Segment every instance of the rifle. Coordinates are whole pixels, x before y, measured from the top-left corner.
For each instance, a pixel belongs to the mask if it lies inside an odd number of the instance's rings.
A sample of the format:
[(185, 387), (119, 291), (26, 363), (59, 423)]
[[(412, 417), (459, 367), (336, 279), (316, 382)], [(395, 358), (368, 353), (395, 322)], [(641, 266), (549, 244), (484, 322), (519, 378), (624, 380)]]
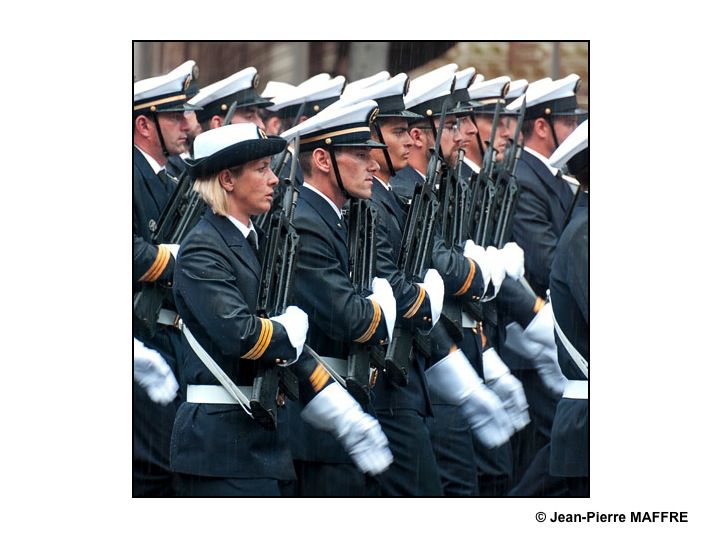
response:
[[(366, 295), (370, 293), (372, 281), (375, 274), (375, 229), (377, 211), (370, 200), (352, 198), (350, 204), (348, 230), (349, 272), (356, 293)], [(380, 369), (384, 369), (384, 352), (372, 352), (375, 347), (359, 343), (352, 343), (349, 351), (346, 382), (348, 392), (362, 405), (369, 403), (370, 375), (370, 366), (371, 362)]]
[[(156, 244), (179, 244), (199, 220), (205, 208), (205, 204), (193, 187), (193, 181), (187, 171), (183, 171), (176, 187), (161, 214), (156, 228), (151, 237), (151, 243)], [(153, 337), (157, 331), (157, 320), (163, 304), (172, 302), (172, 288), (159, 283), (143, 283), (141, 288), (133, 297), (133, 319), (138, 331), (139, 335), (149, 338)]]
[[(429, 261), (439, 203), (435, 187), (437, 181), (443, 170), (443, 161), (439, 159), (441, 130), (435, 140), (435, 145), (429, 161), (425, 181), (415, 186), (403, 233), (397, 266), (407, 279), (414, 282), (421, 282), (429, 265)], [(385, 357), (386, 374), (397, 385), (405, 387), (408, 383), (408, 375), (413, 346), (424, 356), (430, 357), (431, 351), (428, 335), (417, 331), (411, 332), (396, 321), (392, 339)], [(443, 129), (448, 104), (447, 100), (441, 109), (440, 130)]]
[[(282, 203), (281, 207), (274, 209), (269, 219), (270, 226), (267, 232), (267, 240), (263, 246), (260, 284), (256, 306), (256, 312), (259, 317), (267, 318), (283, 313), (287, 307), (288, 297), (294, 272), (299, 237), (292, 223), (299, 189), (294, 185), (294, 176), (297, 159), (293, 159), (290, 178), (283, 179), (284, 187)], [(250, 407), (254, 419), (267, 429), (277, 429), (277, 404), (278, 390), (282, 389), (289, 398), (297, 400), (299, 396), (298, 380), (294, 373), (288, 369), (267, 363), (262, 363), (257, 365), (250, 401)]]

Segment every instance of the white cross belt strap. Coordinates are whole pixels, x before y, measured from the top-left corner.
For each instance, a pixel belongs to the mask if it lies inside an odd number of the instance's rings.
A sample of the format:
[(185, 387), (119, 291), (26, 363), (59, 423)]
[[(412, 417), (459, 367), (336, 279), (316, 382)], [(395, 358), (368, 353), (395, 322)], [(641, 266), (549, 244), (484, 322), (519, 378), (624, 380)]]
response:
[(588, 395), (589, 381), (585, 380), (568, 380), (565, 387), (562, 397), (568, 399), (583, 399), (588, 400)]
[[(224, 388), (219, 385), (187, 385), (187, 402), (192, 403), (217, 404), (221, 404), (238, 405), (237, 400)], [(249, 386), (239, 387), (245, 393), (251, 393), (252, 387)]]
[(235, 401), (233, 402), (242, 406), (242, 407), (248, 415), (252, 416), (249, 398), (243, 392), (220, 367), (196, 340), (185, 324), (181, 324), (182, 331), (193, 350), (203, 363), (216, 378), (222, 386)]
[[(557, 333), (559, 338), (569, 355), (586, 378), (589, 378), (589, 365), (588, 363), (572, 344), (565, 335), (559, 325), (553, 311), (551, 310), (555, 330)], [(548, 297), (552, 308), (552, 305), (549, 290), (548, 291)]]

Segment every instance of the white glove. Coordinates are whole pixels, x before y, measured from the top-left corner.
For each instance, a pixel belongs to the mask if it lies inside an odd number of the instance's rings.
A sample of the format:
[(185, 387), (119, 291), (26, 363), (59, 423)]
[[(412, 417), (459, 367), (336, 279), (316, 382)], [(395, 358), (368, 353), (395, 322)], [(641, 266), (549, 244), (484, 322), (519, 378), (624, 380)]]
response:
[(483, 297), (487, 291), (491, 278), (489, 269), (485, 263), (485, 252), (484, 248), (475, 244), (472, 240), (468, 239), (465, 243), (464, 248), (464, 256), (469, 258), (479, 265), (483, 279), (484, 289), (480, 296)]
[[(491, 246), (486, 249), (476, 245), (472, 240), (467, 240), (464, 246), (464, 255), (477, 263), (480, 268), (483, 278), (484, 286), (484, 290), (481, 296), (483, 301), (490, 300), (496, 296), (505, 277), (506, 273), (504, 260), (497, 249)], [(492, 282), (494, 290), (492, 296), (486, 296), (490, 282)]]
[(291, 345), (296, 348), (296, 359), (288, 361), (279, 365), (288, 366), (294, 363), (299, 357), (302, 352), (304, 346), (309, 325), (306, 313), (296, 306), (288, 306), (283, 314), (270, 318), (270, 320), (277, 322), (283, 326), (286, 332)]
[(177, 255), (180, 247), (178, 244), (161, 244), (169, 250), (175, 259), (177, 259)]
[(179, 387), (176, 379), (165, 359), (156, 350), (148, 348), (138, 339), (134, 338), (133, 363), (133, 378), (140, 386), (144, 388), (151, 400), (162, 405), (167, 405), (175, 399)]
[(487, 385), (501, 400), (504, 408), (512, 422), (516, 432), (525, 427), (530, 421), (526, 397), (521, 382), (515, 378), (494, 349), (490, 348), (483, 352), (482, 358), (485, 381)]
[(376, 419), (363, 412), (357, 402), (338, 383), (332, 383), (314, 397), (301, 412), (301, 418), (317, 429), (330, 432), (341, 444), (361, 471), (373, 475), (379, 474), (388, 468), (394, 459), (388, 447), (388, 441)]
[(432, 325), (434, 326), (438, 321), (442, 311), (444, 296), (444, 283), (439, 273), (434, 269), (432, 268), (427, 270), (423, 282), (418, 284), (421, 287), (425, 290), (430, 302), (431, 309)]
[(512, 279), (517, 280), (524, 276), (524, 251), (515, 242), (509, 242), (499, 251), (507, 276), (511, 277)]
[(509, 349), (523, 357), (528, 358), (536, 369), (546, 387), (557, 396), (562, 396), (567, 380), (560, 370), (557, 358), (557, 349), (554, 337), (554, 328), (551, 303), (546, 303), (524, 330), (518, 323), (510, 323), (506, 328), (506, 340), (505, 344)]
[(381, 309), (385, 318), (388, 336), (388, 343), (392, 339), (392, 335), (396, 317), (396, 303), (391, 286), (386, 279), (375, 277), (372, 281), (371, 288), (373, 292), (368, 298), (377, 302)]
[(508, 441), (514, 430), (513, 425), (497, 396), (482, 382), (462, 351), (458, 349), (439, 361), (428, 369), (426, 373), (428, 384), (441, 398), (451, 404), (459, 406), (461, 413), (467, 420), (474, 434), (483, 445), (490, 448), (499, 446)]

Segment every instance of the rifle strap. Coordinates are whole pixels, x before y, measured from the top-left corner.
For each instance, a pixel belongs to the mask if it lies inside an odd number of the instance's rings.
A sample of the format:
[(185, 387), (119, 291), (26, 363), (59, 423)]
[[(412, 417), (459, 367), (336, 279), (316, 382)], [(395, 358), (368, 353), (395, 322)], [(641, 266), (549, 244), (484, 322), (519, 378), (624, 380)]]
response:
[(234, 400), (235, 403), (239, 404), (246, 413), (252, 417), (250, 406), (250, 400), (246, 394), (238, 387), (206, 351), (194, 337), (186, 325), (181, 323), (181, 329), (192, 349), (199, 358), (227, 392)]

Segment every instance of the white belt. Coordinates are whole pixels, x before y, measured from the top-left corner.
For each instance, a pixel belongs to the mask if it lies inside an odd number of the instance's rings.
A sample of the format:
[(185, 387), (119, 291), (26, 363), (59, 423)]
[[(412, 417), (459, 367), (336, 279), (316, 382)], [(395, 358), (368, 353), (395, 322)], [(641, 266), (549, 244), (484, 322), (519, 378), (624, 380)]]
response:
[[(219, 385), (187, 385), (187, 397), (186, 401), (190, 403), (221, 404), (240, 405), (236, 399), (224, 388)], [(252, 386), (240, 386), (239, 388), (247, 395), (251, 394), (252, 390)]]
[(588, 400), (588, 393), (589, 385), (587, 380), (568, 380), (563, 393), (563, 398), (572, 399), (581, 399)]
[(176, 312), (166, 309), (161, 309), (158, 316), (157, 321), (158, 323), (169, 326), (179, 327), (179, 316)]
[(477, 321), (469, 316), (465, 311), (462, 311), (462, 327), (465, 328), (477, 328)]

